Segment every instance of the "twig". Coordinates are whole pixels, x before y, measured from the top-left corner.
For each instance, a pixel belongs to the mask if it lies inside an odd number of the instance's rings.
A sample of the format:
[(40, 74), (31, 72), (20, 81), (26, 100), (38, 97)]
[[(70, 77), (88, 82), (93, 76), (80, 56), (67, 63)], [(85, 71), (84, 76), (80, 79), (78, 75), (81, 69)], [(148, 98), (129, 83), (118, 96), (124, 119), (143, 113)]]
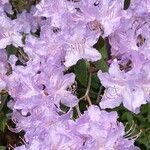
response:
[(99, 103), (100, 99), (100, 97), (102, 90), (103, 86), (101, 85), (98, 93), (96, 103)]
[(80, 110), (79, 105), (75, 105), (77, 106), (75, 107), (79, 118), (81, 115), (81, 114)]
[(90, 98), (87, 94), (87, 100), (90, 106), (92, 105), (92, 103)]

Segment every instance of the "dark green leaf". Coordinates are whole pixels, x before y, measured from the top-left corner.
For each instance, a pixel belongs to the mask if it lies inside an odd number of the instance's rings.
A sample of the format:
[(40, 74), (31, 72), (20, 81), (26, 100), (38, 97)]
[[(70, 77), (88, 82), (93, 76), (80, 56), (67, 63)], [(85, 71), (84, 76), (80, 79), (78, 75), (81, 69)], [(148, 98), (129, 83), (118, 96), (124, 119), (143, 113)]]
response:
[(95, 90), (98, 91), (100, 86), (100, 81), (98, 77), (96, 76), (98, 75), (93, 75), (92, 78), (91, 87), (95, 92)]
[(6, 47), (6, 50), (9, 58), (10, 55), (16, 55), (18, 50), (19, 49), (13, 46), (14, 45), (10, 45)]
[(99, 50), (101, 54), (103, 59), (107, 59), (108, 58), (108, 54), (106, 46), (106, 42), (102, 48), (99, 49), (101, 50)]
[(88, 76), (87, 65), (85, 61), (83, 60), (79, 60), (75, 66), (74, 65), (74, 70), (77, 80), (84, 86), (88, 85), (87, 84)]
[(2, 111), (0, 114), (0, 131), (4, 132), (7, 122), (7, 117)]
[(103, 71), (103, 72), (107, 72), (108, 70), (108, 66), (107, 62), (108, 58), (108, 53), (107, 49), (106, 42), (104, 39), (100, 38), (98, 42), (94, 47), (97, 49), (98, 49), (102, 56), (101, 60), (99, 60), (95, 62), (94, 63), (97, 69)]
[(107, 48), (106, 43), (107, 45), (106, 40), (104, 40), (101, 36), (98, 41), (94, 46), (94, 48), (96, 48), (101, 54), (103, 59), (107, 59), (108, 57), (108, 56)]
[(124, 8), (125, 10), (129, 8), (130, 4), (130, 0), (125, 0), (124, 3)]
[(8, 97), (8, 94), (6, 93), (1, 93), (0, 98), (0, 113), (5, 104)]
[(107, 63), (102, 57), (102, 59), (94, 63), (97, 69), (102, 71), (103, 72), (107, 72), (109, 68)]

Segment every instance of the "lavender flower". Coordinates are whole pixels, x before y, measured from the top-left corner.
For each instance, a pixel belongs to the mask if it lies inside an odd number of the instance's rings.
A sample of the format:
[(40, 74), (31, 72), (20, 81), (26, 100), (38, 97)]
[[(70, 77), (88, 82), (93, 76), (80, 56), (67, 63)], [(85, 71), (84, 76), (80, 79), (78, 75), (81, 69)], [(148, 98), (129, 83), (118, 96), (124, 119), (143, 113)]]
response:
[(82, 137), (85, 141), (84, 140), (84, 144), (81, 149), (83, 149), (90, 150), (91, 148), (96, 150), (101, 149), (105, 149), (120, 150), (120, 146), (121, 148), (122, 149), (139, 149), (133, 146), (133, 140), (129, 140), (124, 138), (125, 130), (123, 124), (118, 122), (117, 119), (118, 117), (116, 112), (113, 112), (109, 113), (104, 111), (100, 111), (100, 109), (96, 106), (91, 106), (87, 109), (89, 110), (77, 120), (76, 129), (75, 128), (75, 133)]
[(110, 43), (112, 47), (111, 52), (112, 50), (112, 55), (116, 55), (120, 54), (127, 55), (132, 55), (132, 52), (135, 52), (143, 54), (145, 57), (149, 59), (150, 58), (149, 53), (150, 46), (149, 45), (149, 34), (146, 34), (150, 32), (149, 29), (150, 24), (149, 23), (149, 13), (147, 13), (140, 16), (133, 16), (129, 18), (124, 18), (121, 20), (121, 24), (119, 28), (109, 37)]
[(83, 58), (84, 59), (88, 60), (89, 61), (96, 61), (100, 59), (101, 57), (100, 53), (94, 48), (92, 46), (97, 42), (89, 37), (86, 37), (84, 29), (81, 29), (77, 35), (76, 31), (77, 32), (75, 29), (74, 33), (67, 42), (66, 50), (65, 63), (64, 63), (66, 67), (69, 67), (75, 64), (78, 60)]
[(110, 73), (103, 73), (100, 71), (99, 70), (98, 75), (102, 83), (106, 89), (101, 102), (100, 105), (103, 108), (113, 108), (120, 105), (122, 102), (124, 106), (131, 111), (136, 112), (134, 113), (139, 113), (140, 109), (140, 107), (142, 104), (146, 104), (149, 99), (150, 99), (149, 94), (150, 96), (149, 85), (149, 71), (147, 70), (145, 70), (145, 66), (149, 65), (149, 62), (143, 62), (143, 65), (138, 68), (136, 68), (136, 67), (138, 64), (135, 65), (135, 68), (134, 68), (127, 72), (121, 71), (117, 61), (115, 60), (114, 60), (110, 67), (109, 72)]
[[(31, 116), (24, 118), (18, 120), (22, 121), (22, 126), (27, 127), (28, 125), (28, 129), (25, 137), (27, 142), (26, 147), (24, 146), (15, 149), (26, 149), (31, 150), (36, 148), (41, 150), (48, 149), (56, 149), (60, 150), (79, 149), (90, 150), (91, 148), (96, 150), (101, 149), (105, 149), (120, 150), (120, 146), (124, 150), (130, 149), (135, 150), (139, 149), (133, 145), (134, 140), (129, 140), (126, 138), (124, 138), (125, 133), (123, 124), (117, 121), (117, 113), (115, 112), (107, 113), (109, 112), (102, 111), (96, 106), (90, 106), (87, 112), (74, 122), (70, 119), (71, 115), (70, 112), (65, 115), (60, 116), (54, 115), (55, 113), (53, 112), (53, 118), (47, 116), (48, 112), (48, 107), (42, 106), (43, 110), (34, 110), (34, 116)], [(37, 121), (37, 114), (39, 119)], [(36, 130), (33, 128), (36, 127)], [(28, 122), (27, 124), (24, 122)]]
[(18, 31), (15, 25), (15, 22), (10, 20), (6, 15), (1, 15), (0, 18), (0, 29), (1, 27), (0, 36), (0, 49), (5, 48), (7, 47), (5, 46), (12, 44), (17, 47), (19, 46), (23, 46), (22, 41), (22, 36)]

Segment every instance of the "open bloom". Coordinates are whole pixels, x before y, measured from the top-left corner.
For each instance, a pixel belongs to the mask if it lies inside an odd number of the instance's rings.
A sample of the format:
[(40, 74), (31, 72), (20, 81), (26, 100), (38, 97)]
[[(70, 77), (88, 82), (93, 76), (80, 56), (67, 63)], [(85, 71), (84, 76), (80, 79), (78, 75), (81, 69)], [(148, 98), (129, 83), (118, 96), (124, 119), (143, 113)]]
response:
[(103, 111), (100, 110), (98, 106), (91, 105), (88, 109), (78, 120), (77, 118), (76, 124), (74, 127), (74, 133), (80, 137), (84, 140), (84, 143), (81, 148), (83, 150), (88, 150), (92, 149), (97, 150), (105, 150), (109, 149), (114, 150), (120, 150), (120, 146), (123, 150), (133, 149), (134, 150), (138, 149), (133, 144), (134, 140), (129, 140), (123, 137), (125, 134), (125, 130), (123, 124), (118, 122), (117, 119), (118, 117), (116, 112), (110, 112), (110, 113)]
[(104, 86), (106, 88), (104, 94), (100, 103), (100, 106), (105, 109), (106, 108), (113, 108), (120, 105), (122, 102), (124, 106), (131, 111), (136, 112), (134, 113), (139, 113), (140, 107), (142, 104), (146, 104), (150, 99), (150, 90), (147, 89), (150, 89), (149, 71), (147, 70), (145, 70), (145, 66), (149, 66), (150, 62), (143, 63), (143, 64), (141, 67), (133, 69), (125, 73), (125, 72), (120, 70), (118, 63), (116, 60), (114, 60), (110, 67), (109, 72), (107, 73), (102, 73), (100, 70), (98, 73), (99, 79), (100, 77), (101, 82)]
[(149, 18), (150, 14), (148, 13), (146, 13), (141, 16), (134, 15), (129, 18), (122, 18), (121, 23), (121, 24), (117, 30), (113, 33), (110, 35), (109, 40), (111, 45), (111, 49), (112, 55), (122, 54), (125, 55), (132, 55), (132, 52), (136, 52), (144, 55), (146, 59), (147, 58), (150, 59), (150, 53), (149, 55), (150, 49), (150, 35), (149, 37), (150, 29), (150, 22)]
[(119, 25), (120, 24), (120, 20), (123, 16), (124, 15), (123, 4), (124, 1), (116, 0), (113, 1), (109, 0), (87, 0), (82, 0), (80, 6), (81, 12), (83, 12), (84, 19), (85, 19), (84, 21), (88, 23), (95, 21), (99, 24), (99, 25), (98, 29), (102, 31), (101, 34), (102, 36), (106, 37), (111, 34), (111, 33), (115, 31)]
[(120, 150), (120, 146), (122, 150), (138, 150), (138, 148), (134, 146), (134, 140), (129, 140), (124, 137), (125, 133), (123, 124), (118, 122), (117, 119), (118, 117), (116, 112), (109, 113), (101, 110), (96, 106), (90, 106), (86, 112), (78, 119), (74, 122), (71, 118), (72, 115), (70, 110), (67, 114), (59, 116), (56, 114), (55, 109), (50, 108), (50, 106), (46, 106), (44, 103), (41, 107), (33, 109), (30, 116), (26, 117), (21, 116), (19, 113), (15, 112), (14, 115), (19, 119), (17, 124), (27, 131), (25, 137), (26, 142), (24, 146), (16, 148), (16, 150), (35, 150), (33, 149), (42, 150), (52, 149), (63, 150), (68, 150), (72, 149), (77, 150), (90, 150), (91, 148), (95, 150), (104, 150), (108, 149), (115, 150)]
[(17, 28), (15, 24), (15, 21), (10, 20), (10, 18), (9, 18), (4, 14), (3, 13), (0, 17), (0, 29), (1, 27), (0, 34), (0, 49), (5, 48), (7, 47), (5, 46), (12, 44), (17, 47), (19, 46), (23, 46), (22, 39), (22, 35), (19, 33)]
[(64, 63), (66, 67), (69, 67), (77, 63), (77, 61), (83, 58), (84, 59), (90, 61), (96, 61), (100, 59), (101, 58), (101, 54), (94, 48), (93, 49), (93, 45), (97, 42), (95, 40), (89, 37), (86, 37), (84, 33), (83, 34), (84, 30), (82, 30), (78, 33), (75, 32), (71, 38), (70, 36), (70, 40), (69, 38), (66, 48), (66, 50), (65, 63)]

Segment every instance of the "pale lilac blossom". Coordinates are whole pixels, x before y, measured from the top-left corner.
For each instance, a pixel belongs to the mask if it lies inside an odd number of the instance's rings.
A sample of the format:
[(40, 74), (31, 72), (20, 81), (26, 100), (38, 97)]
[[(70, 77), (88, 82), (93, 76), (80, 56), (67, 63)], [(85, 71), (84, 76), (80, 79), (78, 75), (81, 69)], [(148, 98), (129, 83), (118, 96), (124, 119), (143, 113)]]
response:
[(20, 47), (23, 46), (22, 40), (22, 36), (20, 32), (19, 34), (16, 24), (15, 26), (15, 21), (10, 20), (10, 18), (9, 18), (5, 15), (1, 15), (0, 18), (0, 29), (1, 27), (0, 34), (0, 49), (5, 48), (7, 47), (5, 46), (12, 44), (17, 47), (20, 46)]
[(150, 75), (148, 70), (146, 70), (145, 65), (148, 66), (150, 63), (150, 62), (143, 62), (143, 63), (140, 67), (136, 68), (138, 64), (135, 64), (134, 69), (133, 67), (130, 71), (126, 72), (123, 70), (121, 71), (118, 63), (117, 60), (114, 60), (111, 65), (108, 73), (102, 73), (100, 70), (98, 73), (98, 77), (100, 78), (101, 82), (104, 86), (106, 88), (104, 94), (100, 103), (101, 108), (113, 108), (118, 106), (122, 103), (126, 108), (133, 112), (138, 113), (140, 112), (140, 107), (142, 104), (146, 104), (150, 99), (150, 91), (147, 89), (150, 89), (149, 75)]

